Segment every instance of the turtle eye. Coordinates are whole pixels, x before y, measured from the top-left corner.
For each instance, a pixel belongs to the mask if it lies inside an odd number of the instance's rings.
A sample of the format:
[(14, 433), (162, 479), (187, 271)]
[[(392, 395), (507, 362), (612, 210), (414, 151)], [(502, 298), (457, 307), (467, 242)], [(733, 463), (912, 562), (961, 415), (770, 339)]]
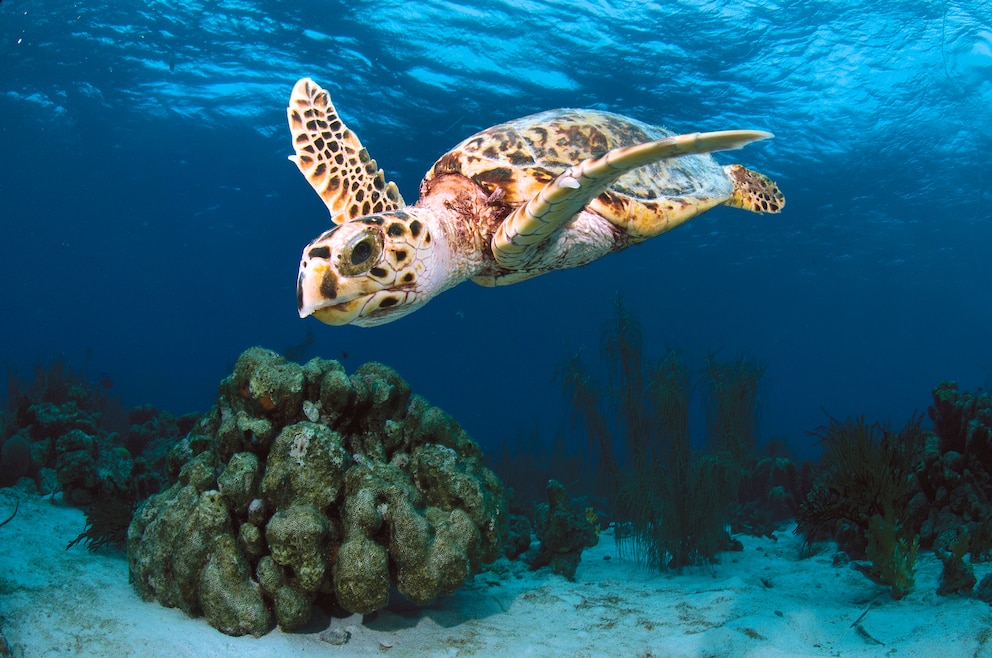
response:
[(372, 268), (382, 251), (382, 237), (377, 231), (368, 230), (357, 234), (350, 239), (342, 252), (342, 257), (339, 262), (339, 269), (343, 275), (352, 276), (365, 273)]
[(359, 266), (369, 259), (373, 250), (373, 243), (371, 238), (367, 237), (353, 247), (350, 257), (350, 261), (352, 265)]

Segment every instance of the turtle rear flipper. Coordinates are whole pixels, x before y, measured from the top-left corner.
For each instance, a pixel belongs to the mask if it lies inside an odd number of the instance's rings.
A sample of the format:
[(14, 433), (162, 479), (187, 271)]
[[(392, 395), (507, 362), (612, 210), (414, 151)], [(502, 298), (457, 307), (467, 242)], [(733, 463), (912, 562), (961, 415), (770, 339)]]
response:
[[(629, 171), (657, 161), (678, 156), (741, 148), (751, 142), (772, 137), (771, 133), (745, 130), (679, 135), (641, 144), (614, 149), (597, 158), (592, 158), (574, 165), (559, 175), (526, 203), (514, 210), (499, 227), (492, 239), (492, 249), (496, 260), (503, 267), (512, 269), (525, 265), (537, 246), (613, 184), (616, 180)], [(694, 208), (686, 214), (686, 219), (697, 214), (699, 209)]]
[(784, 208), (785, 202), (784, 196), (775, 182), (764, 175), (738, 164), (724, 166), (724, 170), (733, 183), (733, 190), (725, 205), (758, 213), (779, 213)]
[(295, 153), (288, 158), (295, 163), (328, 208), (332, 221), (338, 224), (359, 217), (396, 209), (406, 206), (394, 182), (385, 182), (384, 174), (353, 132), (340, 119), (327, 92), (309, 78), (302, 78), (293, 88), (287, 112)]

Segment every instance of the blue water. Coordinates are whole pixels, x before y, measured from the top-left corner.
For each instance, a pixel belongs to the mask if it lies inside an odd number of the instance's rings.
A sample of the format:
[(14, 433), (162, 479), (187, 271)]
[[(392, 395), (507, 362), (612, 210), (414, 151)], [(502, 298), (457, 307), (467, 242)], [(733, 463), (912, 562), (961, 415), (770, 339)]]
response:
[[(992, 381), (992, 172), (992, 2), (870, 1), (543, 2), (535, 0), (477, 3), (272, 1), (68, 2), (5, 0), (0, 5), (0, 360), (23, 372), (59, 353), (80, 370), (111, 373), (124, 400), (182, 412), (207, 409), (236, 355), (255, 343), (282, 350), (313, 334), (311, 354), (341, 359), (351, 368), (373, 358), (391, 365), (488, 448), (536, 426), (548, 435), (562, 428), (566, 410), (551, 375), (568, 352), (584, 347), (595, 364), (601, 325), (611, 317), (618, 291), (642, 321), (649, 352), (677, 343), (691, 354), (746, 355), (766, 364), (760, 434), (802, 445), (825, 417), (859, 414), (897, 424), (927, 405), (932, 386), (949, 377), (969, 389)], [(717, 159), (740, 161), (777, 179), (789, 202), (783, 215), (763, 217), (721, 207), (670, 233), (586, 267), (495, 290), (464, 283), (407, 318), (378, 328), (330, 327), (296, 317), (294, 286), (301, 248), (329, 225), (326, 211), (291, 162), (285, 108), (291, 86), (309, 75), (329, 90), (346, 120), (411, 203), (423, 172), (448, 148), (481, 127), (561, 105), (606, 109), (681, 131), (746, 128), (771, 130), (777, 138)]]

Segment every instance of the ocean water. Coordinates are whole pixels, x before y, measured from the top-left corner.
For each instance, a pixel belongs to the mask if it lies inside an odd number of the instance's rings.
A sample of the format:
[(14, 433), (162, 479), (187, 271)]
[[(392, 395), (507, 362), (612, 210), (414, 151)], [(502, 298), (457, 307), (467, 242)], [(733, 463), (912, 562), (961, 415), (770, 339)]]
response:
[[(611, 318), (618, 292), (641, 320), (649, 353), (677, 344), (691, 354), (745, 355), (765, 364), (760, 435), (786, 439), (802, 454), (810, 430), (834, 416), (859, 414), (900, 425), (944, 378), (970, 389), (992, 381), (992, 172), (992, 3), (970, 1), (816, 1), (548, 2), (524, 0), (485, 3), (268, 1), (36, 2), (4, 0), (0, 6), (0, 361), (24, 373), (57, 354), (90, 376), (109, 372), (126, 404), (149, 403), (176, 413), (207, 410), (238, 353), (255, 343), (281, 351), (312, 337), (307, 355), (342, 359), (349, 369), (374, 359), (396, 368), (419, 392), (455, 416), (487, 450), (533, 427), (548, 435), (562, 429), (567, 410), (552, 376), (558, 362), (580, 348), (595, 362), (603, 323)], [(588, 107), (618, 112), (681, 132), (752, 127), (775, 132), (776, 138), (718, 158), (761, 170), (779, 183), (789, 202), (781, 216), (759, 216), (719, 207), (672, 232), (590, 265), (497, 290), (462, 284), (407, 318), (376, 328), (330, 327), (296, 317), (294, 287), (301, 248), (330, 225), (325, 209), (293, 165), (284, 110), (292, 84), (309, 75), (330, 91), (339, 111), (411, 203), (425, 170), (454, 143), (488, 125), (554, 107)]]

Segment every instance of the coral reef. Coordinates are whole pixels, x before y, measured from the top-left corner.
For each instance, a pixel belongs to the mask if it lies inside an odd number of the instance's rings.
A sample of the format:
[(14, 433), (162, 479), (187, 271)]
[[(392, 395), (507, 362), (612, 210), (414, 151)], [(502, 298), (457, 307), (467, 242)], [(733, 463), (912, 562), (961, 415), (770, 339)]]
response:
[[(868, 425), (862, 418), (841, 423), (835, 420), (815, 433), (824, 442), (823, 470), (799, 511), (797, 531), (806, 533), (807, 542), (826, 536), (836, 539), (841, 549), (855, 558), (867, 557), (872, 565), (857, 567), (872, 579), (892, 587), (894, 598), (904, 595), (913, 585), (913, 567), (918, 549), (933, 550), (944, 566), (937, 594), (971, 594), (976, 582), (972, 563), (992, 559), (992, 396), (984, 392), (960, 392), (955, 382), (943, 382), (933, 390), (929, 416), (933, 423), (933, 433), (922, 430), (920, 417), (913, 417), (901, 432), (891, 432), (877, 424)], [(992, 579), (977, 588), (977, 597), (992, 597)]]
[(918, 488), (915, 473), (927, 436), (921, 426), (921, 418), (914, 415), (900, 432), (892, 432), (878, 423), (867, 423), (863, 416), (841, 422), (835, 419), (815, 432), (824, 447), (822, 462), (823, 470), (799, 510), (796, 532), (805, 534), (807, 546), (825, 532), (837, 540), (839, 547), (854, 559), (867, 558), (871, 564), (855, 566), (872, 580), (890, 587), (893, 598), (902, 598), (913, 588), (917, 552), (920, 545), (918, 523), (914, 522), (913, 505)]
[(539, 504), (536, 511), (536, 535), (541, 544), (539, 550), (530, 563), (531, 570), (550, 565), (553, 572), (570, 580), (574, 580), (574, 576), (581, 559), (581, 553), (585, 548), (594, 546), (598, 543), (599, 529), (597, 517), (590, 507), (582, 514), (574, 510), (562, 484), (555, 480), (549, 480), (547, 488), (548, 502)]
[(812, 462), (807, 461), (799, 465), (786, 456), (768, 455), (759, 459), (751, 466), (743, 470), (740, 481), (738, 500), (731, 504), (730, 523), (732, 532), (761, 536), (774, 537), (774, 533), (784, 522), (796, 518), (813, 485), (815, 469)]
[(980, 580), (974, 591), (976, 598), (986, 603), (992, 604), (992, 573), (988, 573)]
[(288, 631), (308, 623), (313, 606), (368, 614), (387, 605), (392, 587), (415, 604), (423, 605), (457, 590), (467, 579), (501, 554), (508, 524), (503, 488), (496, 476), (482, 465), (480, 449), (451, 418), (416, 394), (393, 370), (370, 362), (349, 376), (338, 362), (314, 359), (301, 366), (263, 348), (250, 348), (239, 357), (232, 374), (221, 383), (218, 403), (170, 453), (167, 462), (179, 481), (141, 504), (128, 532), (128, 558), (133, 585), (141, 596), (204, 618), (219, 630), (232, 635), (266, 633), (276, 623)]
[(915, 566), (919, 544), (917, 536), (908, 541), (900, 532), (901, 528), (887, 515), (876, 514), (870, 519), (867, 537), (866, 554), (871, 566), (855, 565), (859, 570), (876, 582), (890, 587), (892, 597), (897, 600), (902, 598), (911, 591), (915, 585)]
[(120, 487), (109, 481), (103, 489), (100, 496), (96, 497), (85, 509), (86, 523), (83, 532), (67, 544), (67, 549), (81, 542), (90, 550), (95, 551), (107, 546), (117, 549), (125, 548), (127, 532), (137, 501), (133, 490)]
[(799, 510), (797, 532), (805, 533), (808, 543), (822, 530), (832, 531), (842, 549), (857, 556), (865, 555), (872, 518), (879, 515), (898, 526), (908, 542), (918, 529), (911, 521), (911, 501), (916, 491), (914, 470), (926, 438), (919, 417), (913, 417), (900, 432), (893, 432), (877, 423), (867, 423), (863, 416), (843, 421), (831, 418), (829, 425), (821, 427), (814, 433), (823, 445), (822, 472)]
[(937, 593), (944, 596), (952, 594), (970, 595), (977, 581), (972, 564), (964, 562), (964, 555), (968, 553), (970, 536), (966, 529), (962, 529), (953, 539), (948, 538), (944, 546), (935, 546), (935, 553), (942, 563), (943, 568)]
[(27, 437), (22, 435), (16, 435), (7, 439), (0, 448), (0, 484), (9, 484), (16, 483), (20, 478), (28, 476), (32, 466), (31, 445)]
[(530, 548), (532, 528), (529, 519), (525, 516), (521, 515), (509, 514), (509, 531), (507, 540), (504, 546), (504, 554), (508, 559), (512, 560), (516, 559)]
[(928, 411), (934, 426), (935, 437), (928, 442), (917, 469), (920, 493), (916, 502), (916, 515), (920, 527), (921, 543), (928, 546), (936, 544), (939, 537), (965, 529), (970, 537), (970, 551), (973, 562), (992, 558), (992, 396), (984, 392), (959, 392), (955, 382), (943, 382), (932, 392), (933, 404)]
[(61, 492), (68, 503), (86, 508), (99, 502), (105, 496), (115, 496), (119, 490), (127, 490), (131, 498), (138, 499), (160, 490), (168, 480), (165, 470), (165, 456), (172, 444), (193, 426), (195, 415), (177, 417), (146, 406), (126, 410), (100, 386), (90, 384), (57, 359), (47, 366), (36, 368), (34, 380), (28, 385), (12, 375), (8, 385), (7, 409), (0, 438), (0, 486), (12, 485), (25, 478), (42, 493)]

